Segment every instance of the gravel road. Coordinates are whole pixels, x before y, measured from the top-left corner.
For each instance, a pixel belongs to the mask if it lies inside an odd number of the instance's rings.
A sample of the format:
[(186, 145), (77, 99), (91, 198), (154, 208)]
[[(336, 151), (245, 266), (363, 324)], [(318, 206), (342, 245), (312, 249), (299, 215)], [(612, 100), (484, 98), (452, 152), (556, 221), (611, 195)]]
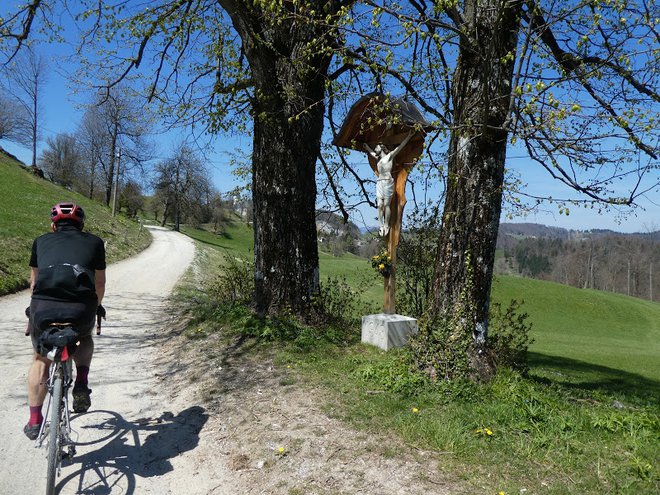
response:
[[(72, 423), (78, 442), (77, 453), (72, 465), (64, 468), (58, 482), (60, 493), (107, 494), (204, 494), (210, 492), (212, 480), (197, 468), (196, 462), (188, 457), (199, 444), (199, 435), (208, 418), (204, 408), (183, 400), (173, 400), (155, 364), (169, 321), (163, 309), (171, 290), (193, 260), (195, 249), (189, 238), (177, 233), (152, 227), (153, 244), (136, 257), (109, 266), (107, 270), (107, 289), (104, 304), (108, 312), (102, 335), (95, 337), (96, 349), (90, 373), (90, 386), (93, 390), (91, 410), (85, 414), (73, 416)], [(4, 338), (5, 358), (0, 361), (0, 394), (3, 398), (0, 451), (0, 494), (38, 494), (45, 492), (46, 448), (38, 449), (22, 433), (22, 427), (27, 420), (26, 377), (31, 357), (30, 341), (23, 334), (26, 323), (23, 311), (29, 302), (29, 292), (25, 292), (0, 298), (0, 329)]]

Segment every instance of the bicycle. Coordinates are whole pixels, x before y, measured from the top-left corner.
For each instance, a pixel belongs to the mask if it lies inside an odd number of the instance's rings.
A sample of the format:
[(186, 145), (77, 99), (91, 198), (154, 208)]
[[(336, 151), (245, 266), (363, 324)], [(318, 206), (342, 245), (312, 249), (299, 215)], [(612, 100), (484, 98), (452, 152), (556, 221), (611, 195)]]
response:
[(41, 448), (46, 442), (48, 446), (47, 461), (48, 465), (46, 495), (54, 495), (56, 479), (61, 471), (62, 463), (71, 460), (75, 454), (75, 446), (72, 440), (68, 398), (70, 389), (73, 382), (72, 375), (72, 354), (79, 339), (78, 331), (69, 324), (55, 324), (49, 326), (43, 333), (40, 339), (42, 351), (51, 362), (48, 379), (46, 385), (48, 391), (44, 418), (34, 447)]

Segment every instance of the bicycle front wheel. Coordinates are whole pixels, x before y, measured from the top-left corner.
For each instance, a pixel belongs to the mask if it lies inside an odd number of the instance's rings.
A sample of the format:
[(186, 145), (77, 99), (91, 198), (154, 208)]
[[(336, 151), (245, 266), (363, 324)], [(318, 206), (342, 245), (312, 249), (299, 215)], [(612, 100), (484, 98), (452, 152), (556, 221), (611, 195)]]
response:
[(55, 488), (56, 478), (60, 460), (61, 424), (63, 381), (61, 367), (56, 373), (53, 384), (51, 402), (51, 417), (49, 429), (48, 456), (47, 486), (46, 495), (55, 495)]

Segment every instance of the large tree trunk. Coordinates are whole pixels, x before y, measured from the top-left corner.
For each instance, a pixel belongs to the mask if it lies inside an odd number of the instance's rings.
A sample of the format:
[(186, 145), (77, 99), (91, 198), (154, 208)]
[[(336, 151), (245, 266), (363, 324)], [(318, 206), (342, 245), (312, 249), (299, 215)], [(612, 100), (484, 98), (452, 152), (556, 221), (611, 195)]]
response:
[[(241, 36), (255, 85), (255, 95), (252, 105), (254, 124), (252, 171), (252, 194), (254, 211), (255, 285), (254, 305), (258, 315), (273, 314), (285, 308), (303, 316), (319, 286), (319, 271), (315, 216), (316, 193), (315, 168), (320, 151), (320, 143), (323, 127), (325, 80), (330, 59), (328, 55), (311, 55), (316, 49), (311, 45), (324, 46), (328, 44), (328, 34), (321, 31), (321, 25), (292, 17), (281, 23), (273, 20), (273, 13), (261, 16), (240, 5), (236, 10), (228, 10), (236, 28)], [(316, 12), (334, 8), (331, 3), (307, 2), (318, 5)]]
[(483, 376), (491, 371), (485, 350), (487, 337), (489, 304), (495, 251), (500, 218), (507, 139), (507, 132), (503, 127), (507, 117), (510, 99), (514, 57), (519, 26), (520, 2), (510, 2), (505, 5), (497, 0), (466, 0), (464, 13), (466, 21), (456, 70), (453, 80), (454, 125), (450, 139), (447, 188), (439, 242), (432, 311), (436, 318), (459, 313), (470, 315), (461, 327), (463, 332), (470, 332), (473, 342), (470, 365), (473, 372)]
[[(254, 121), (253, 173), (252, 190), (254, 209), (255, 281), (255, 307), (258, 313), (276, 312), (285, 307), (289, 307), (297, 314), (303, 313), (313, 294), (318, 291), (319, 277), (319, 267), (315, 217), (316, 188), (315, 179), (315, 165), (320, 149), (320, 137), (323, 114), (315, 111), (292, 124), (287, 124), (284, 102), (276, 103), (280, 110), (272, 107), (265, 112), (270, 116), (267, 121)], [(279, 88), (269, 88), (263, 92), (270, 95), (279, 92)]]

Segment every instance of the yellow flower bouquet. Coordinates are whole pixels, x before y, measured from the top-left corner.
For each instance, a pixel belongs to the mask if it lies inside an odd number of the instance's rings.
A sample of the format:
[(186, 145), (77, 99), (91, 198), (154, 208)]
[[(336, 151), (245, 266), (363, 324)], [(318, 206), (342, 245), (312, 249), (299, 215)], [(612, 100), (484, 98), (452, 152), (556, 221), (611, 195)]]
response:
[(392, 259), (387, 251), (384, 251), (379, 254), (372, 257), (371, 262), (372, 267), (382, 276), (387, 276), (391, 273), (392, 267)]

